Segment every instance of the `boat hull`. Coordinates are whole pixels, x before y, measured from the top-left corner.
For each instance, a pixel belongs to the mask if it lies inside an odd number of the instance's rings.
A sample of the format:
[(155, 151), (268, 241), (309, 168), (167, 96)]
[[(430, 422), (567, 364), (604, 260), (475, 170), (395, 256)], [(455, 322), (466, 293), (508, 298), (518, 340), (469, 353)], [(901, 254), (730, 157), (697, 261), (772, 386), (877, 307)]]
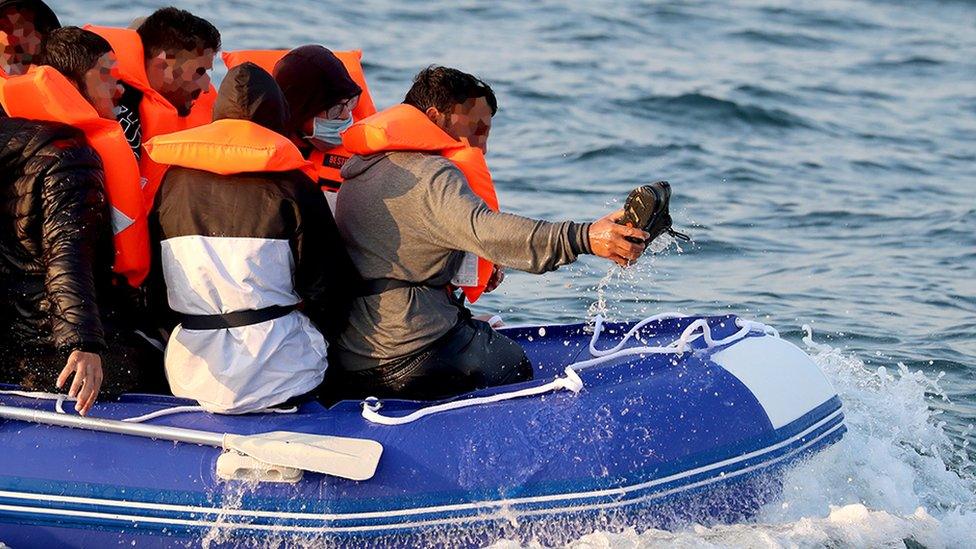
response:
[[(404, 425), (386, 426), (365, 421), (358, 402), (343, 402), (327, 410), (313, 402), (293, 414), (267, 414), (232, 417), (189, 412), (157, 419), (150, 423), (218, 432), (251, 433), (284, 430), (367, 438), (383, 443), (385, 450), (374, 478), (360, 483), (306, 472), (298, 483), (224, 481), (216, 476), (219, 449), (9, 421), (0, 421), (0, 442), (5, 450), (0, 466), (0, 540), (13, 546), (108, 546), (121, 543), (145, 546), (199, 545), (204, 539), (218, 545), (266, 545), (270, 542), (399, 545), (427, 544), (480, 545), (504, 538), (561, 543), (588, 532), (629, 526), (671, 528), (692, 522), (709, 524), (744, 520), (779, 495), (783, 469), (839, 440), (844, 432), (842, 405), (814, 363), (795, 346), (770, 335), (754, 333), (731, 344), (711, 347), (699, 343), (686, 353), (623, 356), (578, 372), (585, 386), (578, 394), (564, 391), (441, 412)], [(558, 375), (564, 366), (590, 357), (585, 326), (515, 328), (508, 334), (523, 345), (537, 369), (539, 381), (475, 393), (484, 396), (537, 385)], [(97, 416), (120, 419), (187, 403), (170, 397), (131, 395), (98, 405)], [(694, 319), (660, 321), (641, 330), (638, 339), (649, 346), (673, 341)], [(736, 332), (735, 317), (708, 317), (716, 339)], [(424, 407), (425, 403), (389, 401), (381, 412), (400, 417)], [(51, 402), (0, 394), (3, 405), (50, 409)], [(607, 337), (620, 336), (630, 325), (608, 325)]]

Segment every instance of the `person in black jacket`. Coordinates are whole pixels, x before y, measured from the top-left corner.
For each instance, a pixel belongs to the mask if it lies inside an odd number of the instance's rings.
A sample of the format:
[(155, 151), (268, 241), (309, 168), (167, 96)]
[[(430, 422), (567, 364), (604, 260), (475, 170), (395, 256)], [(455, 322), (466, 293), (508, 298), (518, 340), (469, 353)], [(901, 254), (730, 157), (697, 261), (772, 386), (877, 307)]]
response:
[[(294, 144), (283, 135), (287, 116), (286, 101), (272, 76), (251, 62), (230, 69), (220, 87), (212, 124), (155, 138), (147, 143), (146, 151), (154, 161), (171, 166), (161, 183), (149, 227), (156, 234), (170, 307), (179, 314), (180, 322), (168, 340), (165, 358), (166, 374), (174, 395), (195, 399), (207, 410), (220, 413), (246, 413), (313, 396), (328, 366), (326, 341), (337, 337), (345, 327), (351, 301), (358, 289), (359, 277), (345, 249), (325, 198), (306, 170), (310, 167)], [(272, 156), (277, 160), (270, 163), (254, 159)]]
[[(78, 398), (76, 409), (85, 415), (101, 391), (118, 392), (136, 387), (139, 368), (139, 344), (111, 330), (106, 338), (106, 326), (125, 324), (111, 304), (113, 292), (111, 266), (114, 255), (101, 159), (79, 131), (63, 124), (0, 117), (0, 301), (0, 383), (13, 383), (35, 391), (62, 387), (74, 373), (69, 395)], [(103, 388), (103, 368), (108, 381)]]

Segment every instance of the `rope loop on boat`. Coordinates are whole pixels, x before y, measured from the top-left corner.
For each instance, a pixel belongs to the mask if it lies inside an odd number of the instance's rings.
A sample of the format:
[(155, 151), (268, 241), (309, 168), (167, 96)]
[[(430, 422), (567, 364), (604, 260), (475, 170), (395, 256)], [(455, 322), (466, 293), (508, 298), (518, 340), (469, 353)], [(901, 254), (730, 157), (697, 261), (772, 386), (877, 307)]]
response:
[(760, 322), (735, 318), (735, 324), (739, 329), (730, 336), (716, 340), (706, 319), (700, 318), (692, 322), (685, 328), (677, 339), (664, 346), (641, 346), (625, 348), (626, 344), (647, 324), (659, 321), (687, 317), (679, 313), (670, 312), (655, 315), (642, 320), (629, 329), (618, 344), (606, 349), (598, 349), (597, 344), (603, 332), (604, 317), (597, 315), (588, 350), (593, 358), (573, 363), (564, 369), (565, 377), (559, 377), (548, 383), (534, 387), (482, 397), (447, 402), (421, 408), (405, 416), (386, 416), (379, 413), (383, 402), (372, 396), (362, 401), (362, 417), (372, 423), (387, 426), (395, 426), (407, 424), (437, 413), (539, 395), (560, 390), (566, 390), (576, 394), (583, 390), (584, 384), (577, 371), (626, 356), (657, 354), (682, 354), (691, 350), (691, 343), (703, 338), (707, 349), (729, 344), (744, 338), (751, 332), (758, 332), (778, 338), (779, 334), (775, 329)]
[[(64, 402), (73, 402), (77, 399), (66, 394), (35, 391), (7, 390), (0, 390), (0, 394), (16, 396), (41, 400), (55, 400), (55, 411), (60, 414), (66, 414), (63, 406)], [(121, 419), (121, 421), (129, 423), (141, 423), (161, 417), (183, 413), (202, 412), (206, 411), (202, 406), (194, 405), (187, 405), (165, 408), (139, 416)], [(290, 414), (297, 413), (298, 406), (287, 408), (268, 408), (252, 412), (258, 414)]]
[(24, 397), (42, 400), (55, 400), (55, 412), (62, 414), (66, 413), (63, 408), (64, 401), (73, 402), (78, 399), (62, 393), (52, 393), (40, 391), (3, 390), (0, 390), (0, 394)]
[(453, 410), (538, 395), (561, 390), (571, 391), (575, 394), (582, 390), (584, 385), (582, 380), (574, 370), (567, 368), (565, 372), (565, 377), (558, 377), (546, 384), (519, 390), (476, 398), (446, 402), (422, 408), (408, 415), (399, 417), (384, 416), (378, 412), (382, 407), (382, 403), (374, 397), (369, 397), (363, 401), (362, 417), (373, 423), (388, 426), (394, 426), (408, 424), (430, 415)]

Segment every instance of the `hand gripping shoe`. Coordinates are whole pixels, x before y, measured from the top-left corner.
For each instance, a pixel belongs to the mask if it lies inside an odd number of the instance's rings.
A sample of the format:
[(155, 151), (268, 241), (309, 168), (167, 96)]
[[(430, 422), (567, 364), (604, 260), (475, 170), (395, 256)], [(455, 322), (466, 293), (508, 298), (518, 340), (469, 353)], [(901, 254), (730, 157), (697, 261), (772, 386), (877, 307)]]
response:
[[(629, 224), (650, 234), (649, 238), (642, 243), (648, 244), (663, 233), (667, 232), (672, 237), (686, 241), (691, 240), (687, 235), (674, 230), (672, 226), (672, 219), (669, 213), (669, 205), (671, 190), (669, 183), (665, 181), (658, 181), (651, 184), (638, 187), (631, 192), (625, 203), (623, 217), (616, 222), (623, 225)], [(636, 243), (640, 243), (640, 239), (627, 238)]]

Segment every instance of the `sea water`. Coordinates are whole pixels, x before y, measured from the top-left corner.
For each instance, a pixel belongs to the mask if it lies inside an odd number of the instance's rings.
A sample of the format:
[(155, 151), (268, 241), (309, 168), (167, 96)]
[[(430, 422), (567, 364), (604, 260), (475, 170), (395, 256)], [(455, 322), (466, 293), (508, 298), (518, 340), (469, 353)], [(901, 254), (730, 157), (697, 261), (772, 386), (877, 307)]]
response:
[[(772, 324), (800, 346), (806, 323), (814, 328), (811, 351), (843, 398), (849, 431), (841, 444), (792, 470), (783, 496), (748, 524), (659, 532), (640, 529), (596, 533), (574, 542), (578, 547), (861, 546), (973, 547), (976, 512), (972, 442), (976, 411), (976, 46), (976, 4), (964, 1), (827, 0), (810, 4), (771, 0), (654, 2), (601, 0), (361, 2), (183, 0), (176, 3), (213, 21), (221, 29), (225, 49), (284, 47), (316, 42), (335, 49), (363, 49), (367, 79), (379, 107), (400, 101), (414, 73), (431, 63), (455, 66), (483, 77), (498, 93), (500, 108), (493, 125), (488, 155), (504, 210), (541, 218), (589, 221), (619, 207), (631, 187), (658, 179), (669, 179), (674, 189), (672, 216), (695, 242), (669, 248), (628, 270), (611, 269), (593, 257), (541, 277), (511, 272), (501, 289), (477, 303), (478, 310), (501, 313), (511, 323), (575, 322), (598, 312), (621, 320), (666, 311), (717, 314), (732, 312)], [(53, 1), (65, 24), (125, 24), (169, 2), (98, 0)]]

